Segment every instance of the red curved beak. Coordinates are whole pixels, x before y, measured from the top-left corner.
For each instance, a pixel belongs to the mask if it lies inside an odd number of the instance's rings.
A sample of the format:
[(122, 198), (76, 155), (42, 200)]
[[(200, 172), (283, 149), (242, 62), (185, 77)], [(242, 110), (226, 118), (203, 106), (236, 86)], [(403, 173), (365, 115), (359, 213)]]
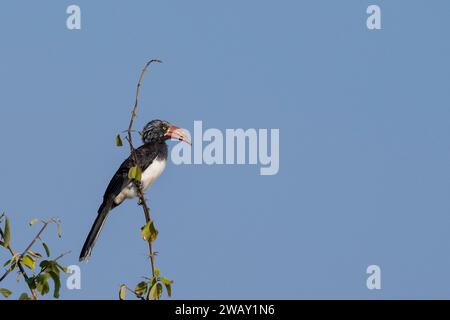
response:
[(164, 136), (173, 139), (177, 139), (181, 141), (183, 141), (191, 145), (191, 142), (188, 137), (185, 131), (176, 126), (170, 126), (167, 130)]

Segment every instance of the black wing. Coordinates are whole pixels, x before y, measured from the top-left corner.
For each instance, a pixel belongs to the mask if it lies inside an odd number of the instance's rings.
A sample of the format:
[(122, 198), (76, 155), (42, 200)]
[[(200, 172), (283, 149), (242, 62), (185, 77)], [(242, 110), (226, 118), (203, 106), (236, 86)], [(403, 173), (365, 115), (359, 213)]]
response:
[[(110, 181), (104, 195), (104, 202), (111, 201), (117, 197), (120, 193), (131, 181), (128, 175), (130, 169), (134, 163), (132, 156), (130, 155), (121, 165)], [(139, 167), (144, 171), (147, 167), (151, 165), (154, 160), (161, 152), (161, 146), (153, 144), (146, 144), (136, 149), (136, 153)], [(165, 143), (163, 147), (167, 148)], [(164, 156), (167, 156), (166, 151)]]

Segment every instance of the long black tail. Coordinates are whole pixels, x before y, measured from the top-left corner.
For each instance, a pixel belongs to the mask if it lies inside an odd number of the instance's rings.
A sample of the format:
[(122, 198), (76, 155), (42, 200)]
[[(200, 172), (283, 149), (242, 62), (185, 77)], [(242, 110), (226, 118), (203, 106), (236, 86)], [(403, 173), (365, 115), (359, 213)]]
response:
[(102, 229), (108, 215), (113, 206), (113, 201), (107, 201), (103, 202), (98, 211), (98, 214), (94, 223), (87, 237), (80, 254), (79, 261), (82, 261), (89, 258), (96, 241)]

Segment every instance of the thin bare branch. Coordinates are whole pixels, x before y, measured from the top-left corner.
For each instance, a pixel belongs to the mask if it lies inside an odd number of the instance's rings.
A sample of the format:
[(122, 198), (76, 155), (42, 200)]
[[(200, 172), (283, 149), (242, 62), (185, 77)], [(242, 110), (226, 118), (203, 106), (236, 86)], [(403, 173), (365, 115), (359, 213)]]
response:
[(57, 257), (52, 260), (55, 261), (55, 262), (67, 255), (71, 253), (72, 251), (70, 250), (61, 254)]
[(22, 253), (21, 256), (21, 258), (30, 250), (38, 239), (40, 239), (40, 236), (45, 230), (50, 223), (56, 223), (56, 222), (55, 218), (50, 218), (49, 220), (45, 221), (43, 221), (43, 225), (39, 231), (30, 243)]
[(0, 278), (0, 282), (5, 278), (6, 278), (7, 275), (12, 271), (10, 267)]

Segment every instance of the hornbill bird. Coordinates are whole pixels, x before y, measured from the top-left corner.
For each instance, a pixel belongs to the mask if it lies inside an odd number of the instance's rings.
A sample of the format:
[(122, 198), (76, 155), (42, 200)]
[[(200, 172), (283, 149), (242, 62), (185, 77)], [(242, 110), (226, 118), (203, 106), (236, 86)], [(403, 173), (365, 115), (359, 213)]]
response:
[[(144, 192), (148, 189), (161, 174), (165, 168), (168, 154), (168, 148), (165, 141), (169, 139), (177, 139), (191, 144), (185, 132), (179, 128), (166, 121), (160, 120), (151, 120), (144, 128), (142, 134), (143, 145), (136, 149), (137, 165), (142, 169), (141, 186)], [(109, 212), (124, 201), (139, 196), (134, 183), (128, 176), (130, 168), (134, 166), (133, 156), (131, 154), (121, 165), (112, 178), (103, 196), (103, 201), (98, 210), (98, 214), (85, 242), (80, 254), (79, 260), (82, 261), (90, 257), (92, 250), (105, 222)]]

